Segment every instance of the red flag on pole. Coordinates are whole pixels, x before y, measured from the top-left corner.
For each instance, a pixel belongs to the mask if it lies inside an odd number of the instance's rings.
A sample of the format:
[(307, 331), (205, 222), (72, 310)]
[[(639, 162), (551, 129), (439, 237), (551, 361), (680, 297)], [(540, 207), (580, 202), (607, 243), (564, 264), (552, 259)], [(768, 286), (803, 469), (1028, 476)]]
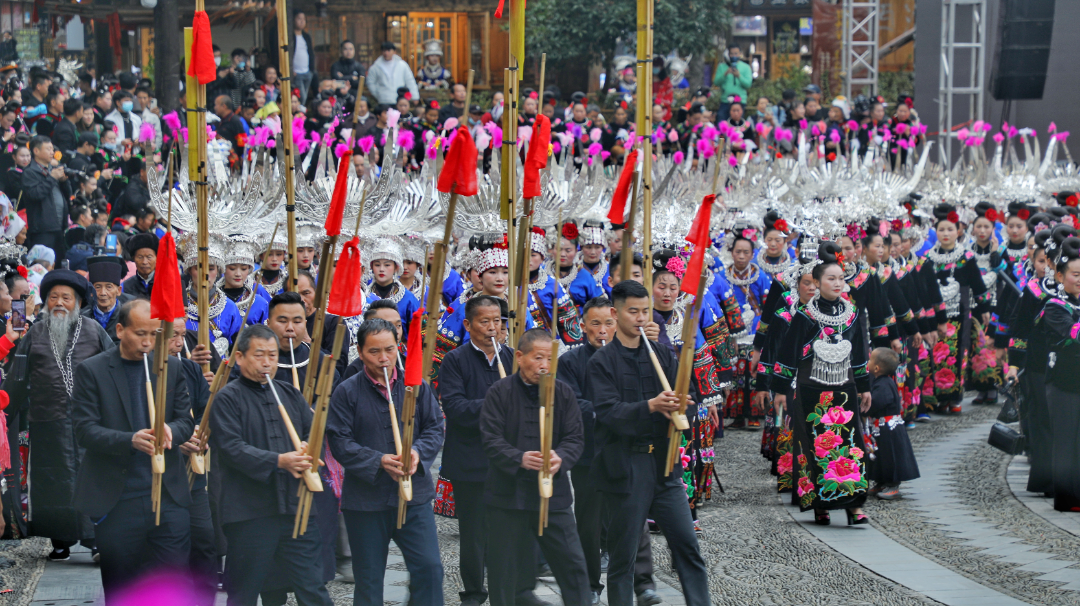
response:
[(186, 315), (175, 243), (171, 232), (164, 235), (159, 242), (157, 253), (157, 263), (154, 278), (154, 287), (151, 294), (151, 318), (170, 322)]
[(416, 386), (422, 384), (423, 364), (423, 346), (422, 323), (425, 309), (421, 308), (413, 312), (409, 328), (405, 369), (405, 386)]
[(689, 234), (685, 238), (687, 242), (693, 244), (694, 248), (689, 265), (683, 278), (680, 290), (696, 297), (701, 276), (705, 253), (710, 245), (710, 227), (712, 206), (715, 200), (715, 195), (705, 196), (692, 224)]
[(197, 78), (199, 84), (204, 85), (216, 80), (216, 66), (214, 62), (213, 47), (209, 17), (205, 11), (195, 11), (193, 22), (193, 40), (191, 52), (191, 63), (188, 67), (187, 75)]
[(477, 157), (478, 152), (469, 130), (462, 126), (457, 129), (457, 133), (446, 157), (437, 184), (437, 189), (444, 193), (456, 193), (463, 196), (471, 196), (476, 194), (478, 190), (478, 182), (476, 173)]
[(338, 165), (338, 171), (332, 196), (330, 208), (325, 223), (326, 236), (335, 236), (340, 235), (343, 215), (345, 209), (348, 183), (348, 174), (352, 168), (351, 161), (352, 151), (345, 151), (342, 156)]
[(360, 314), (363, 310), (364, 292), (360, 287), (362, 270), (358, 237), (352, 237), (345, 245), (336, 267), (333, 278), (327, 306), (327, 313), (345, 317), (352, 317)]
[(533, 198), (541, 195), (540, 178), (539, 171), (547, 166), (551, 132), (551, 125), (549, 119), (541, 113), (535, 119), (532, 136), (524, 166), (523, 191), (523, 198)]
[(631, 179), (635, 170), (638, 152), (637, 150), (633, 150), (627, 156), (614, 193), (610, 210), (608, 216), (608, 220), (613, 224), (623, 224), (624, 218), (626, 204), (631, 188)]

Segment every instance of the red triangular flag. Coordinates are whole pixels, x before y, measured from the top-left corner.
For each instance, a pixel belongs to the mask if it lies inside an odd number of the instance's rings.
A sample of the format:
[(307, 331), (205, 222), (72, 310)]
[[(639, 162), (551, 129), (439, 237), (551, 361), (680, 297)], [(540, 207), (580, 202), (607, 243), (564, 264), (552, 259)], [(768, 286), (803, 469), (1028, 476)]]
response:
[(706, 195), (696, 215), (690, 231), (686, 238), (694, 247), (693, 253), (682, 282), (680, 290), (693, 296), (697, 295), (705, 254), (710, 245), (710, 230), (712, 207), (715, 200), (715, 195)]
[(424, 307), (413, 312), (409, 328), (406, 360), (405, 367), (405, 386), (416, 386), (422, 384), (423, 362), (423, 341), (422, 328)]
[(541, 195), (540, 178), (539, 171), (547, 166), (551, 132), (551, 125), (549, 119), (541, 113), (535, 119), (532, 136), (527, 156), (524, 163), (523, 198), (534, 198)]
[(205, 11), (195, 11), (193, 22), (193, 32), (191, 54), (191, 63), (188, 67), (187, 75), (195, 77), (200, 85), (204, 85), (216, 80), (216, 66), (214, 62), (213, 45), (209, 18)]
[(171, 232), (160, 239), (157, 251), (157, 262), (154, 277), (154, 287), (151, 294), (151, 318), (171, 322), (186, 315), (175, 243)]
[(354, 237), (346, 243), (338, 260), (333, 278), (327, 306), (327, 312), (342, 317), (351, 317), (359, 315), (363, 310), (364, 292), (360, 287), (362, 270), (359, 246), (359, 237)]
[(476, 173), (477, 157), (477, 149), (469, 131), (466, 127), (462, 126), (457, 129), (457, 133), (445, 159), (437, 184), (437, 189), (444, 193), (456, 193), (462, 196), (469, 196), (476, 195), (478, 188), (478, 182)]
[(623, 169), (616, 187), (608, 217), (609, 222), (613, 224), (622, 224), (624, 220), (625, 209), (631, 186), (631, 178), (635, 170), (638, 152), (637, 150), (633, 150), (626, 157)]
[(352, 151), (345, 151), (342, 156), (338, 165), (338, 171), (332, 196), (330, 208), (325, 223), (326, 236), (340, 236), (343, 214), (345, 210), (349, 172), (352, 168), (351, 161)]

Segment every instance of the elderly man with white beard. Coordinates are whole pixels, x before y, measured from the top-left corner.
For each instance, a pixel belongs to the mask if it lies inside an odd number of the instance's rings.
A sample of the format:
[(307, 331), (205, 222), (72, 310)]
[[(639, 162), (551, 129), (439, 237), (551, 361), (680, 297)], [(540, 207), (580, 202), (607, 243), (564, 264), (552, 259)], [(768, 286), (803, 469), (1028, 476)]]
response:
[(71, 505), (80, 458), (73, 429), (70, 398), (73, 386), (74, 369), (83, 361), (113, 347), (113, 341), (99, 323), (80, 314), (80, 307), (88, 304), (89, 283), (75, 271), (58, 269), (45, 274), (39, 293), (46, 307), (43, 319), (35, 323), (19, 341), (3, 386), (9, 393), (12, 407), (27, 416), (30, 436), (29, 475), (29, 535), (51, 538), (53, 545), (52, 560), (68, 560), (70, 546), (79, 541), (93, 549), (93, 527), (89, 519)]

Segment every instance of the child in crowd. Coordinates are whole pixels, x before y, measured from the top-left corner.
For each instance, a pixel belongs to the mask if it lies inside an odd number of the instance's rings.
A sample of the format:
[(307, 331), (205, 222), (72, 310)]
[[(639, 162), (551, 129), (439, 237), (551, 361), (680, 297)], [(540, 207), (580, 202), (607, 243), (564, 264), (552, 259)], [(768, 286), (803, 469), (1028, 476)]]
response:
[(866, 415), (876, 442), (876, 458), (869, 467), (869, 477), (876, 485), (873, 490), (879, 499), (890, 500), (900, 497), (899, 487), (902, 482), (917, 479), (920, 475), (902, 415), (902, 402), (894, 376), (900, 361), (898, 355), (892, 349), (881, 347), (873, 350), (867, 368), (872, 377), (871, 388), (871, 406)]

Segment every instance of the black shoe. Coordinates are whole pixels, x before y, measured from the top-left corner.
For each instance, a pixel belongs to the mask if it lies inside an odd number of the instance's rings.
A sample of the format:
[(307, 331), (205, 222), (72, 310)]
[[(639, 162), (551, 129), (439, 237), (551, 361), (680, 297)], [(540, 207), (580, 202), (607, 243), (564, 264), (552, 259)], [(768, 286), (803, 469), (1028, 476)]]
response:
[(649, 589), (637, 594), (637, 606), (654, 606), (662, 603), (662, 598), (657, 594), (655, 590)]
[(601, 573), (607, 573), (609, 565), (610, 559), (609, 553), (605, 551), (601, 552), (600, 565), (600, 569)]
[(599, 606), (601, 603), (600, 592), (594, 590), (591, 594), (591, 606)]
[(854, 514), (849, 511), (845, 510), (847, 518), (847, 522), (849, 526), (854, 525), (860, 525), (869, 524), (869, 518), (864, 514)]
[(541, 599), (532, 592), (528, 592), (519, 596), (515, 600), (515, 606), (551, 606), (550, 603)]
[(92, 561), (96, 564), (100, 564), (100, 551), (96, 548), (91, 548), (91, 553)]
[(70, 559), (70, 550), (67, 546), (62, 549), (55, 549), (49, 553), (48, 558), (51, 561), (66, 561)]
[(830, 515), (827, 511), (819, 511), (815, 510), (815, 521), (814, 519), (815, 524), (820, 525), (827, 526), (831, 524), (831, 520)]

